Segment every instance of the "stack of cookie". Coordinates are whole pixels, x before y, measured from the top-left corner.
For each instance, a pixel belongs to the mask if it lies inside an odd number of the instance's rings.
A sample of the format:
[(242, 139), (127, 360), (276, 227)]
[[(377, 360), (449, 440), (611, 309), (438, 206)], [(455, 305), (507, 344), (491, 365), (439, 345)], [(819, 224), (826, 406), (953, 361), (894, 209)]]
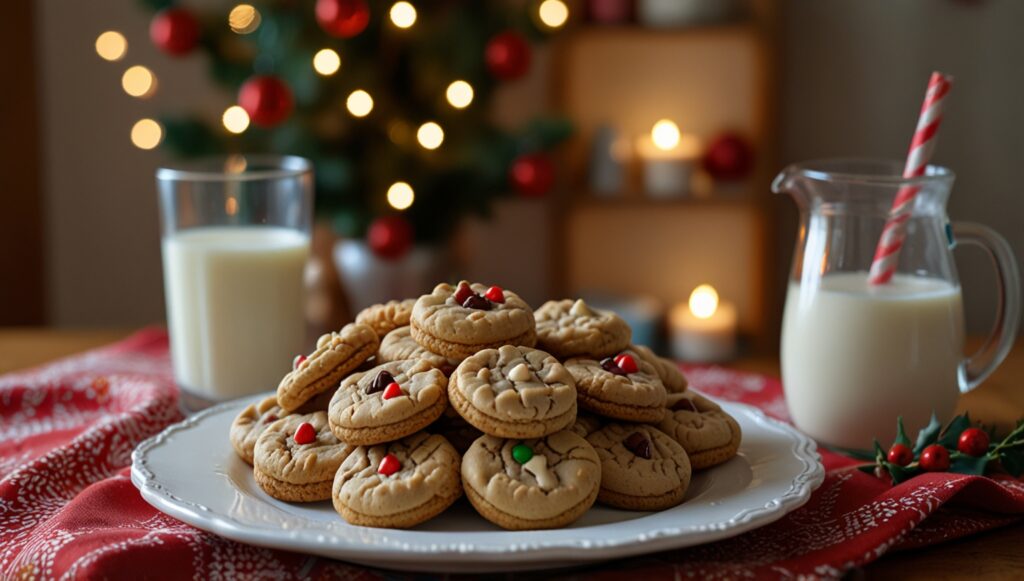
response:
[(297, 357), (292, 371), (279, 384), (277, 395), (245, 409), (232, 425), (231, 440), (242, 459), (253, 464), (256, 481), (269, 494), (281, 500), (301, 502), (331, 499), (337, 512), (351, 524), (381, 527), (409, 527), (438, 515), (464, 494), (483, 517), (509, 530), (564, 527), (586, 512), (594, 502), (632, 510), (661, 510), (682, 502), (693, 471), (714, 465), (735, 456), (741, 438), (738, 424), (715, 404), (690, 390), (678, 367), (642, 346), (630, 345), (630, 327), (614, 313), (589, 307), (581, 300), (548, 301), (535, 313), (515, 292), (461, 281), (458, 285), (440, 284), (427, 296), (370, 307), (339, 332), (321, 337), (313, 354)]

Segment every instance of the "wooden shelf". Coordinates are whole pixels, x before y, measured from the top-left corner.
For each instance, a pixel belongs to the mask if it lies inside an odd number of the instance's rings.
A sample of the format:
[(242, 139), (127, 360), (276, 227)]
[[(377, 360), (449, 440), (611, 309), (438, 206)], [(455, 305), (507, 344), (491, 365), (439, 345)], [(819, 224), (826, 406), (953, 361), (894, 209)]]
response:
[(619, 39), (629, 41), (640, 39), (645, 40), (653, 38), (676, 37), (716, 37), (759, 34), (759, 27), (755, 22), (748, 20), (735, 21), (714, 24), (679, 27), (669, 27), (663, 28), (643, 26), (637, 23), (615, 24), (583, 23), (566, 32), (562, 40), (568, 42), (591, 39)]

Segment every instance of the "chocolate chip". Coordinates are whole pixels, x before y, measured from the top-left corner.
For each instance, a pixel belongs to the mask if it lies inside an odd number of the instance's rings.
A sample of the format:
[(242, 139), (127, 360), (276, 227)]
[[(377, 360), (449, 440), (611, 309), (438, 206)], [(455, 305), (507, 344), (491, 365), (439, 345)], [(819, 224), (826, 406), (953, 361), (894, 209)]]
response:
[(624, 440), (623, 445), (635, 455), (644, 459), (651, 459), (651, 441), (645, 436), (639, 432), (635, 432), (631, 434)]
[(365, 390), (366, 395), (382, 391), (387, 387), (387, 385), (395, 381), (393, 375), (386, 370), (381, 370), (371, 383)]
[(454, 294), (454, 298), (457, 303), (461, 304), (471, 295), (475, 294), (467, 283), (463, 281), (458, 285), (456, 290)]
[(686, 398), (682, 398), (670, 407), (674, 411), (680, 411), (684, 410), (694, 412), (699, 412), (692, 400)]
[(603, 369), (617, 375), (624, 376), (627, 374), (615, 363), (614, 359), (610, 357), (607, 357), (601, 360), (600, 364)]
[(467, 308), (487, 311), (491, 309), (492, 304), (489, 300), (477, 294), (473, 294), (466, 298), (462, 305), (463, 307)]

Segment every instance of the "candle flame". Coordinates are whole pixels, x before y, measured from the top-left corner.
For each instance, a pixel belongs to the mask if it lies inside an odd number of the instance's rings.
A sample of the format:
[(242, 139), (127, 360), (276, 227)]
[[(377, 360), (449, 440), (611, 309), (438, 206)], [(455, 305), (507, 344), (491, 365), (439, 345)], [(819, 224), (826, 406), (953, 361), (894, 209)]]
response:
[(652, 141), (657, 148), (666, 151), (674, 149), (680, 143), (680, 131), (677, 125), (672, 121), (668, 119), (660, 119), (653, 127), (651, 131)]
[(713, 316), (717, 310), (719, 301), (719, 297), (717, 292), (714, 287), (709, 284), (702, 284), (695, 288), (691, 294), (689, 300), (689, 307), (694, 316), (700, 319), (707, 319)]

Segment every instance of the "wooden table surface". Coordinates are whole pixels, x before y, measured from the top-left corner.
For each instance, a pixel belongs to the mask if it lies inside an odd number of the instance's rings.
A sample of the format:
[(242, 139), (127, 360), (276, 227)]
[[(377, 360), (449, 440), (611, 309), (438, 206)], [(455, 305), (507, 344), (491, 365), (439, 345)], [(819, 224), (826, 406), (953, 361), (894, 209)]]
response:
[[(1005, 528), (927, 548), (890, 554), (865, 568), (865, 573), (872, 578), (889, 579), (945, 579), (970, 577), (993, 578), (1024, 578), (1024, 524), (1016, 524)], [(36, 366), (54, 359), (113, 342), (130, 334), (131, 330), (0, 329), (0, 373)], [(1024, 340), (1017, 343), (1007, 360), (985, 384), (962, 398), (959, 411), (970, 411), (972, 418), (1001, 425), (1004, 430), (1024, 415)], [(744, 357), (730, 365), (734, 368), (778, 376), (780, 367), (776, 357)]]

